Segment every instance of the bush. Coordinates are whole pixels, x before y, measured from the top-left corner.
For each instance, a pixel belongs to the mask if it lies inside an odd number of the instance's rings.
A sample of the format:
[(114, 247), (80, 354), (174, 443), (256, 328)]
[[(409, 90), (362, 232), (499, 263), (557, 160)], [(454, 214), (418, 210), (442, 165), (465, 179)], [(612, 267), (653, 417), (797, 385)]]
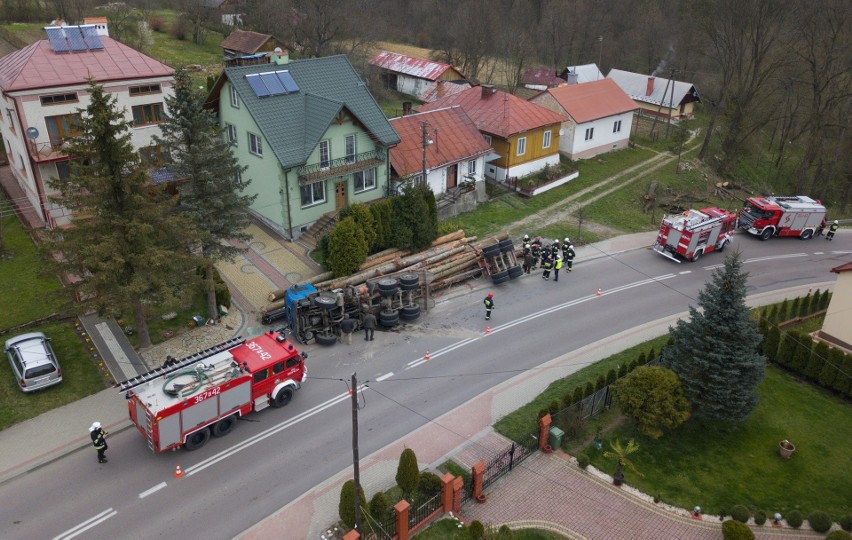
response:
[[(341, 521), (349, 528), (354, 528), (355, 522), (354, 493), (355, 485), (354, 480), (348, 480), (342, 485), (339, 503), (339, 516)], [(366, 506), (366, 498), (362, 487), (359, 491), (359, 497), (362, 507)]]
[(182, 41), (186, 39), (191, 32), (191, 24), (185, 17), (181, 17), (172, 24), (170, 31), (170, 34), (175, 38)]
[(790, 319), (797, 317), (799, 312), (800, 306), (800, 298), (796, 297), (793, 301), (790, 307), (789, 316)]
[(559, 410), (559, 404), (558, 400), (553, 399), (549, 405), (549, 412), (551, 415), (556, 414)]
[(629, 363), (628, 368), (627, 367), (628, 372), (631, 372), (637, 368), (638, 366), (639, 365), (637, 360), (635, 359)]
[[(649, 352), (647, 356), (647, 361), (651, 361), (657, 359), (658, 355), (653, 347), (652, 347)], [(670, 344), (671, 344), (672, 338), (670, 338), (669, 343)]]
[(734, 505), (730, 510), (730, 514), (732, 518), (738, 521), (743, 523), (747, 523), (750, 517), (750, 512), (748, 508), (743, 505)]
[(373, 216), (376, 229), (376, 238), (375, 243), (376, 249), (380, 251), (391, 247), (390, 238), (392, 223), (392, 203), (391, 199), (383, 199), (369, 206), (369, 209)]
[(431, 472), (422, 472), (420, 475), (420, 479), (418, 488), (422, 494), (431, 496), (440, 493), (442, 485), (440, 477)]
[(595, 384), (595, 391), (599, 390), (603, 388), (607, 385), (606, 381), (606, 377), (602, 374), (600, 375), (599, 375)]
[(843, 530), (848, 532), (852, 531), (852, 515), (846, 515), (839, 520), (840, 525)]
[(584, 397), (588, 397), (595, 393), (595, 389), (594, 385), (590, 382), (588, 382), (585, 387), (584, 393)]
[(584, 454), (579, 454), (577, 457), (578, 465), (580, 468), (585, 469), (589, 466), (590, 462), (590, 459), (588, 455)]
[(810, 304), (808, 308), (808, 313), (811, 314), (815, 313), (820, 310), (819, 306), (821, 298), (821, 293), (820, 289), (817, 289), (811, 298)]
[(470, 524), (468, 528), (471, 537), (475, 540), (481, 540), (484, 536), (485, 532), (485, 528), (481, 522), (477, 520), (473, 520)]
[(842, 530), (837, 530), (831, 532), (825, 536), (825, 540), (852, 540), (852, 535)]
[(661, 498), (659, 494), (655, 494), (653, 497), (653, 502), (655, 503), (659, 503), (661, 500)]
[(217, 305), (221, 305), (227, 308), (231, 308), (231, 295), (230, 291), (228, 287), (225, 283), (215, 284), (215, 294)]
[(762, 510), (757, 510), (754, 514), (754, 520), (755, 524), (761, 526), (765, 524), (767, 520), (767, 513)]
[(575, 403), (579, 403), (584, 397), (583, 387), (579, 385), (578, 385), (574, 390), (572, 398), (572, 402)]
[(420, 478), (420, 472), (417, 463), (416, 455), (412, 449), (406, 447), (401, 454), (395, 479), (400, 488), (402, 489), (404, 496), (408, 497), (417, 489)]
[(611, 384), (615, 382), (616, 381), (618, 377), (617, 373), (615, 369), (610, 369), (607, 374), (606, 377), (606, 384)]
[(645, 365), (647, 361), (646, 355), (643, 351), (638, 357), (636, 361), (638, 365)]
[(808, 522), (811, 528), (818, 532), (823, 533), (828, 531), (832, 526), (833, 522), (829, 514), (823, 511), (813, 511), (808, 516)]
[(799, 510), (794, 510), (789, 512), (786, 518), (788, 525), (794, 528), (798, 528), (802, 525), (804, 520), (802, 514)]
[(548, 409), (546, 408), (541, 408), (538, 413), (537, 417), (538, 421), (549, 414), (550, 414)]
[(626, 376), (628, 372), (628, 368), (627, 364), (620, 364), (618, 368), (617, 374), (617, 378), (622, 378)]
[(156, 32), (162, 32), (165, 27), (165, 22), (162, 18), (155, 16), (151, 16), (148, 20), (148, 24), (151, 29)]
[(562, 403), (563, 408), (567, 408), (571, 406), (574, 402), (573, 400), (573, 396), (571, 393), (567, 393), (563, 396)]
[(798, 309), (796, 313), (799, 317), (804, 317), (809, 314), (810, 306), (812, 300), (810, 291), (804, 298), (800, 301)]
[(788, 320), (789, 310), (789, 305), (786, 297), (778, 307), (777, 322), (782, 322)]
[(326, 260), (327, 265), (336, 277), (349, 275), (355, 272), (361, 264), (365, 261), (369, 251), (369, 245), (362, 230), (351, 216), (339, 221), (331, 233)]
[(362, 232), (368, 247), (368, 251), (376, 250), (378, 234), (376, 230), (375, 218), (369, 208), (364, 203), (355, 203), (341, 211), (339, 217), (340, 221), (350, 216)]
[(377, 520), (383, 520), (390, 515), (390, 508), (385, 495), (383, 492), (379, 491), (371, 498), (369, 505), (369, 512), (372, 517)]
[(736, 520), (727, 520), (722, 525), (722, 531), (724, 540), (753, 540), (755, 536), (752, 530), (748, 526), (741, 522)]

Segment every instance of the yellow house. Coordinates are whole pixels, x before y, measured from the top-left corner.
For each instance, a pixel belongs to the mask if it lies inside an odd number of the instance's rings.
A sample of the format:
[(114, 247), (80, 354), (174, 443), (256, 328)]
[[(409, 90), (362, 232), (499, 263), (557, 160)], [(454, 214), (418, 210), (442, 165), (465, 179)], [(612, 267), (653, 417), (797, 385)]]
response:
[(616, 69), (612, 69), (606, 77), (615, 81), (618, 85), (636, 104), (642, 112), (676, 119), (691, 118), (694, 113), (694, 103), (701, 102), (700, 96), (694, 86), (688, 82), (676, 81), (661, 77), (650, 76)]
[(499, 90), (490, 85), (480, 85), (418, 107), (419, 113), (459, 105), (471, 119), (490, 145), (494, 148), (494, 153), (486, 157), (485, 176), (502, 182), (511, 177), (519, 178), (536, 172), (548, 165), (557, 165), (559, 161), (560, 126), (568, 117)]
[(825, 317), (823, 326), (817, 336), (834, 345), (842, 347), (848, 351), (852, 351), (852, 324), (850, 324), (850, 313), (852, 313), (852, 263), (847, 263), (830, 270), (837, 275), (837, 281)]

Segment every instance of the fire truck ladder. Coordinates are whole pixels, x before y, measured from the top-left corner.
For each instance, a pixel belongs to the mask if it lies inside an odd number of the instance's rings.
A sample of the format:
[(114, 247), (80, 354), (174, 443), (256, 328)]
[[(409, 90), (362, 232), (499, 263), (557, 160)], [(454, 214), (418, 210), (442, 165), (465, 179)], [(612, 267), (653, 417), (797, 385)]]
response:
[(164, 375), (178, 371), (203, 359), (211, 357), (225, 350), (228, 350), (245, 342), (245, 338), (237, 336), (219, 344), (184, 358), (177, 361), (174, 365), (166, 367), (158, 367), (146, 373), (119, 383), (119, 387), (120, 391), (125, 392), (140, 385), (160, 377)]

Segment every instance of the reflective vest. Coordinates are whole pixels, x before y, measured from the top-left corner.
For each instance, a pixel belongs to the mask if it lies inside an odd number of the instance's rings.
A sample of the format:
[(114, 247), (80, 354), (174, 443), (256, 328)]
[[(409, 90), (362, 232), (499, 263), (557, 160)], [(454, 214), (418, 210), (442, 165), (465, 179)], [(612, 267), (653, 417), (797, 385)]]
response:
[(838, 229), (839, 225), (837, 224), (832, 224), (829, 228), (830, 232), (834, 232)]
[(494, 307), (494, 303), (492, 299), (488, 297), (487, 296), (484, 300), (484, 304), (486, 309), (491, 311)]
[(546, 260), (543, 265), (544, 269), (549, 270), (553, 267), (553, 263), (552, 260)]
[(93, 444), (95, 448), (99, 450), (105, 448), (106, 444), (105, 442), (104, 431), (98, 427), (92, 434)]
[(565, 258), (569, 260), (573, 260), (574, 256), (575, 258), (575, 254), (574, 250), (569, 248), (570, 249), (565, 252)]
[(562, 259), (557, 259), (555, 265), (554, 269), (558, 270), (562, 268), (563, 263)]

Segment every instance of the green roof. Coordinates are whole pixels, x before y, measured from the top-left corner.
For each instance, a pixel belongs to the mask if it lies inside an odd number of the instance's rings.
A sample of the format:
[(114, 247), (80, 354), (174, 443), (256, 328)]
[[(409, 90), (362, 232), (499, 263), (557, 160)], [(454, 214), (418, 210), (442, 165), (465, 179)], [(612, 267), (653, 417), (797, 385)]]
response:
[[(369, 91), (345, 55), (334, 56), (293, 61), (285, 65), (267, 64), (225, 68), (225, 75), (235, 88), (242, 103), (251, 115), (284, 169), (304, 165), (337, 114), (344, 108), (360, 121), (379, 143), (388, 146), (398, 143), (400, 139)], [(287, 69), (299, 87), (298, 92), (262, 97), (258, 98), (246, 79), (246, 75)]]

